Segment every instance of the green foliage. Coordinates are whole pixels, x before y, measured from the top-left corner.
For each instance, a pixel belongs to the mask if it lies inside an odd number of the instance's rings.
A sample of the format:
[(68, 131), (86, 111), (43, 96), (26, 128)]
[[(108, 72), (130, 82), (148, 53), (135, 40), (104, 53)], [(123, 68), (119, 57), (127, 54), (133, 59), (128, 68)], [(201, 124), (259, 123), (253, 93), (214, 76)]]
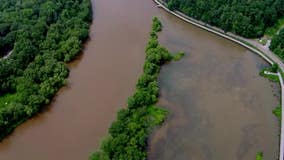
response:
[(275, 75), (261, 74), (261, 76), (268, 78), (270, 81), (275, 82), (279, 82), (279, 77)]
[(263, 68), (261, 72), (259, 73), (264, 73), (264, 71), (267, 71), (273, 73), (277, 73), (279, 69), (278, 64), (275, 63), (271, 65), (271, 66)]
[(279, 69), (279, 67), (277, 63), (276, 63), (272, 64), (272, 65), (269, 70), (270, 72), (277, 73), (277, 72)]
[(183, 56), (184, 58), (185, 53), (183, 52), (179, 52), (173, 55), (173, 60), (177, 61), (181, 59)]
[(215, 0), (165, 0), (169, 9), (172, 10), (178, 10), (188, 15), (189, 16), (221, 28), (226, 31), (230, 31), (245, 37), (252, 38), (264, 36), (263, 35), (266, 29), (272, 26), (276, 23), (278, 19), (284, 15), (283, 7), (284, 5), (284, 0), (267, 0), (249, 1)]
[(168, 111), (164, 109), (154, 106), (150, 106), (152, 107), (149, 107), (149, 113), (151, 116), (152, 118), (153, 116), (153, 122), (155, 125), (159, 125), (165, 120), (167, 115), (168, 115)]
[(2, 96), (0, 100), (0, 108), (4, 107), (13, 101), (16, 97), (15, 96), (17, 95), (13, 94), (7, 94), (3, 96)]
[(168, 50), (160, 46), (157, 39), (157, 32), (161, 30), (161, 22), (154, 16), (153, 21), (152, 30), (150, 34), (150, 39), (146, 48), (146, 58), (144, 66), (144, 73), (140, 77), (136, 85), (136, 90), (134, 94), (128, 98), (128, 107), (125, 109), (121, 109), (117, 114), (117, 120), (113, 122), (109, 130), (110, 136), (105, 139), (101, 145), (100, 150), (94, 153), (90, 158), (92, 160), (145, 160), (147, 157), (146, 149), (147, 145), (147, 138), (150, 133), (152, 128), (162, 123), (168, 113), (166, 110), (154, 106), (158, 99), (159, 91), (157, 80), (161, 65), (172, 59), (172, 57)]
[(175, 10), (179, 8), (180, 6), (180, 1), (170, 0), (169, 2), (168, 0), (167, 7), (171, 10)]
[(265, 68), (260, 71), (259, 75), (267, 78), (271, 81), (274, 82), (280, 82), (279, 79), (278, 75), (265, 74), (265, 70), (266, 71), (273, 73), (277, 73), (279, 69), (278, 63), (277, 65), (275, 62), (272, 66), (268, 67)]
[(152, 24), (152, 32), (150, 33), (160, 32), (162, 29), (162, 25), (160, 21), (157, 17), (154, 17), (152, 21), (153, 21)]
[(60, 87), (66, 84), (66, 78), (68, 77), (69, 71), (65, 63), (70, 61), (75, 58), (80, 51), (82, 42), (88, 38), (88, 31), (91, 18), (91, 5), (90, 0), (43, 0), (39, 1), (35, 0), (27, 0), (23, 1), (11, 0), (0, 0), (0, 56), (8, 51), (13, 50), (9, 58), (0, 60), (0, 140), (13, 130), (16, 126), (29, 118), (41, 110), (41, 107), (49, 103)]
[(284, 28), (280, 30), (279, 34), (275, 35), (272, 39), (270, 47), (271, 50), (283, 60), (284, 60)]
[(134, 108), (146, 106), (150, 105), (156, 102), (157, 102), (157, 98), (156, 95), (151, 95), (151, 93), (147, 92), (149, 91), (142, 89), (144, 90), (137, 89), (133, 96), (130, 96), (128, 99), (128, 107), (132, 109)]
[(272, 37), (277, 34), (277, 32), (281, 30), (284, 26), (284, 17), (280, 18), (282, 19), (278, 19), (278, 20), (273, 26), (266, 29), (265, 34), (266, 35), (270, 37)]
[(281, 106), (276, 107), (273, 111), (273, 114), (277, 117), (279, 121), (281, 121), (282, 111), (282, 110)]
[(262, 152), (258, 152), (256, 156), (256, 160), (263, 160), (263, 153)]
[[(157, 48), (158, 44), (158, 41), (156, 37), (154, 35), (148, 42), (147, 46), (146, 47), (146, 52), (147, 54), (148, 50), (155, 48)], [(156, 35), (156, 33), (153, 34)]]
[(141, 90), (145, 88), (147, 88), (147, 85), (148, 87), (150, 83), (156, 80), (156, 77), (152, 75), (143, 73), (138, 80), (136, 87), (137, 89), (141, 89)]
[(106, 153), (104, 152), (99, 151), (94, 153), (93, 153), (90, 158), (90, 159), (95, 160), (110, 160)]

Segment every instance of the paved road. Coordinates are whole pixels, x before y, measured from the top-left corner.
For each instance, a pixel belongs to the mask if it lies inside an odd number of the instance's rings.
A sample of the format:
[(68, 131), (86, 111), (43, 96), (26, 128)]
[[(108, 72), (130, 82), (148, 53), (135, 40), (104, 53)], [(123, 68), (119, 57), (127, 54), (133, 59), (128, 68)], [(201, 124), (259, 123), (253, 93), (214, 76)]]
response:
[[(154, 0), (155, 3), (157, 3), (158, 7), (162, 8), (168, 12), (185, 21), (196, 26), (205, 30), (211, 32), (229, 40), (230, 40), (248, 49), (259, 55), (266, 60), (269, 64), (277, 63), (282, 71), (284, 71), (284, 64), (281, 59), (272, 52), (266, 47), (263, 46), (254, 40), (244, 38), (229, 32), (226, 33), (222, 30), (218, 28), (209, 25), (203, 22), (199, 21), (187, 16), (180, 12), (176, 11), (172, 11), (167, 8), (164, 3), (159, 1), (160, 0)], [(282, 122), (283, 118), (283, 117), (282, 118), (281, 123), (280, 147), (279, 156), (279, 160), (283, 160), (284, 148), (284, 123)], [(277, 73), (279, 77), (281, 86), (281, 92), (283, 93), (284, 89), (284, 85), (282, 77), (280, 73)], [(281, 97), (282, 98), (281, 103), (281, 107), (283, 108), (284, 105), (284, 94), (282, 94)], [(282, 117), (284, 113), (284, 109), (283, 109), (282, 110)]]

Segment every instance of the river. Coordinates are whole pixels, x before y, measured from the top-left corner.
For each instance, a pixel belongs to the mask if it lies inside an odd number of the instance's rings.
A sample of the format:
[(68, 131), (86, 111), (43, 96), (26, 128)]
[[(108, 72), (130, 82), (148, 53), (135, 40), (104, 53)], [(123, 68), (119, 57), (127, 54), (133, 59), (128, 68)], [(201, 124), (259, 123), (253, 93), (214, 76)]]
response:
[(148, 38), (148, 34), (151, 28), (151, 19), (157, 10), (154, 4), (151, 0), (147, 1), (135, 0), (93, 0), (94, 20), (90, 30), (90, 39), (86, 44), (82, 55), (74, 62), (70, 64), (71, 71), (68, 80), (68, 85), (60, 91), (49, 107), (42, 113), (16, 128), (13, 134), (4, 140), (0, 145), (0, 160), (80, 160), (87, 159), (91, 152), (95, 150), (99, 145), (101, 138), (107, 134), (107, 130), (109, 126), (114, 119), (119, 108), (125, 107), (127, 101), (127, 97), (134, 92), (136, 82), (142, 71), (145, 55), (144, 51)]
[(265, 159), (272, 159), (277, 156), (278, 142), (278, 122), (271, 112), (280, 99), (272, 95), (279, 93), (278, 86), (259, 76), (258, 72), (260, 68), (267, 65), (262, 59), (242, 47), (185, 23), (157, 8), (152, 0), (93, 0), (94, 21), (90, 29), (90, 40), (86, 43), (82, 55), (75, 61), (69, 65), (71, 69), (68, 85), (60, 90), (52, 103), (40, 114), (16, 128), (16, 130), (0, 144), (0, 160), (56, 160), (76, 160), (87, 159), (91, 152), (98, 148), (101, 140), (107, 133), (107, 129), (116, 116), (117, 110), (125, 106), (127, 97), (133, 93), (137, 79), (142, 71), (145, 54), (144, 51), (151, 25), (152, 16), (158, 16), (162, 21), (164, 29), (160, 36), (160, 42), (173, 51), (180, 50), (186, 51), (186, 56), (181, 61), (168, 64), (162, 70), (159, 80), (161, 88), (161, 96), (160, 105), (169, 109), (171, 113), (164, 126), (154, 132), (149, 140), (149, 159), (174, 159), (179, 160), (188, 159), (201, 160), (206, 159), (219, 160), (228, 159), (232, 160), (239, 155), (243, 155), (240, 160), (248, 160), (260, 150), (264, 151)]
[(163, 67), (159, 79), (159, 84), (161, 87), (161, 94), (159, 105), (169, 109), (170, 114), (164, 125), (153, 133), (149, 141), (149, 160), (251, 160), (255, 159), (256, 153), (260, 151), (264, 152), (264, 159), (277, 159), (279, 146), (279, 124), (272, 111), (280, 102), (279, 98), (280, 86), (258, 75), (261, 69), (268, 65), (265, 61), (255, 54), (229, 41), (195, 27), (186, 23), (167, 13), (163, 13), (162, 20), (165, 28), (160, 36), (160, 42), (172, 51), (176, 52), (183, 49), (187, 54), (181, 61), (169, 64)]

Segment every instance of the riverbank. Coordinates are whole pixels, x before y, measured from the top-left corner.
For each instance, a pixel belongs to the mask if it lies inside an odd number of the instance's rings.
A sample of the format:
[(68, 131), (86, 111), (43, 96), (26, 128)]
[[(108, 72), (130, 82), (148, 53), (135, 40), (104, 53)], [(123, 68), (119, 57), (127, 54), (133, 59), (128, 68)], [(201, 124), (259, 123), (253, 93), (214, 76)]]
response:
[[(13, 133), (5, 138), (0, 144), (0, 159), (11, 160), (16, 160), (20, 159), (24, 160), (37, 159), (43, 160), (58, 159), (79, 160), (88, 158), (91, 152), (99, 146), (101, 138), (105, 136), (110, 125), (116, 117), (117, 111), (126, 105), (127, 97), (133, 93), (138, 78), (142, 71), (145, 55), (145, 45), (148, 39), (148, 34), (150, 30), (152, 17), (160, 12), (152, 1), (130, 0), (118, 0), (114, 1), (98, 0), (92, 0), (93, 20), (89, 32), (89, 39), (85, 42), (82, 52), (75, 60), (68, 64), (70, 72), (66, 86), (59, 91), (50, 104), (44, 107), (44, 111), (17, 127)], [(13, 57), (13, 53), (9, 59)]]
[[(187, 22), (205, 30), (227, 39), (236, 43), (248, 49), (262, 57), (265, 60), (272, 65), (273, 63), (277, 63), (281, 70), (283, 71), (284, 69), (284, 65), (280, 58), (277, 56), (267, 48), (262, 47), (261, 44), (258, 43), (252, 40), (241, 37), (236, 35), (232, 33), (226, 33), (220, 29), (217, 28), (196, 20), (178, 11), (172, 11), (167, 8), (165, 3), (158, 0), (154, 0), (154, 1), (158, 6), (159, 7), (165, 10), (169, 13)], [(279, 158), (281, 160), (283, 159), (284, 147), (284, 125), (282, 122), (281, 124), (280, 149)], [(284, 98), (283, 94), (284, 88), (283, 80), (281, 75), (278, 71), (279, 80), (280, 78), (281, 90), (281, 105), (283, 109), (284, 104), (283, 100)], [(282, 109), (282, 116), (284, 111)]]
[[(89, 30), (89, 26), (91, 22), (91, 2), (88, 0), (84, 0), (79, 3), (71, 3), (57, 10), (54, 14), (61, 15), (49, 20), (42, 17), (38, 17), (40, 24), (47, 24), (41, 25), (35, 21), (29, 19), (28, 16), (22, 17), (23, 21), (19, 21), (14, 17), (9, 17), (11, 21), (20, 26), (27, 26), (22, 28), (14, 28), (18, 31), (9, 31), (13, 33), (19, 32), (23, 33), (19, 38), (9, 41), (10, 45), (14, 46), (13, 50), (1, 59), (0, 63), (0, 140), (1, 141), (19, 125), (41, 112), (46, 105), (50, 104), (57, 91), (66, 84), (69, 74), (69, 70), (67, 63), (75, 59), (77, 55), (81, 52), (84, 43), (88, 38)], [(26, 6), (18, 10), (9, 10), (9, 14), (2, 10), (7, 16), (16, 15), (30, 6)], [(38, 8), (38, 4), (34, 4), (33, 9), (39, 11), (45, 10), (45, 8)], [(73, 15), (64, 15), (65, 11), (72, 13), (77, 13)], [(11, 5), (5, 0), (2, 5)], [(51, 4), (55, 4), (55, 1), (50, 1)], [(45, 2), (38, 3), (44, 6)]]
[(109, 130), (109, 135), (102, 143), (99, 151), (95, 152), (90, 158), (91, 160), (112, 159), (147, 159), (147, 139), (153, 128), (161, 124), (166, 118), (168, 111), (159, 107), (155, 106), (158, 100), (159, 95), (158, 76), (162, 65), (167, 62), (180, 59), (185, 54), (181, 53), (172, 56), (168, 50), (160, 45), (158, 41), (158, 37), (157, 33), (162, 30), (162, 25), (158, 18), (154, 16), (152, 24), (152, 29), (150, 33), (150, 38), (146, 47), (146, 56), (142, 75), (140, 77), (136, 85), (136, 89), (134, 94), (128, 98), (128, 107), (119, 111), (117, 114), (117, 120), (113, 122)]

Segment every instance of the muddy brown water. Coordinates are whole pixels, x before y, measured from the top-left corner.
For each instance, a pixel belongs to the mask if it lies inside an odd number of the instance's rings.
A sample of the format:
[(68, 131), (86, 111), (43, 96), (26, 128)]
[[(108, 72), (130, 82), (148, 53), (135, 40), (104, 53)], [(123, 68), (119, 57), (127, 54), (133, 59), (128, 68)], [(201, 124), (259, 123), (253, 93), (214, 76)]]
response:
[(21, 125), (7, 138), (0, 145), (0, 160), (80, 160), (87, 159), (91, 152), (97, 148), (102, 138), (107, 134), (107, 130), (109, 126), (114, 119), (119, 108), (125, 107), (128, 96), (134, 92), (136, 82), (142, 71), (144, 60), (144, 51), (151, 25), (151, 18), (157, 10), (153, 2), (150, 0), (143, 1), (139, 0), (93, 0), (94, 16), (94, 22), (91, 27), (90, 34), (90, 40), (86, 43), (84, 51), (82, 55), (78, 60), (71, 64), (71, 72), (68, 81), (68, 86), (61, 90), (46, 111)]
[(91, 152), (97, 148), (101, 140), (107, 133), (107, 129), (116, 116), (117, 110), (125, 106), (127, 97), (133, 93), (137, 79), (141, 73), (144, 60), (144, 51), (150, 29), (152, 16), (156, 15), (163, 21), (164, 29), (160, 36), (160, 42), (172, 51), (185, 50), (187, 55), (180, 61), (168, 64), (163, 67), (159, 80), (161, 88), (161, 97), (158, 105), (168, 108), (171, 113), (163, 126), (154, 132), (149, 140), (149, 160), (156, 160), (186, 160), (253, 160), (257, 151), (264, 151), (265, 159), (276, 159), (278, 147), (278, 122), (270, 111), (280, 102), (277, 96), (279, 86), (257, 75), (261, 67), (268, 65), (262, 59), (245, 49), (233, 43), (185, 23), (157, 8), (151, 0), (93, 0), (94, 22), (91, 26), (90, 39), (86, 44), (82, 55), (74, 62), (70, 64), (71, 71), (67, 86), (61, 89), (50, 106), (42, 113), (21, 125), (8, 137), (0, 145), (0, 160), (78, 160), (87, 159)]
[(159, 84), (161, 87), (161, 96), (158, 105), (169, 109), (170, 114), (163, 126), (155, 130), (149, 141), (149, 160), (254, 160), (258, 151), (263, 151), (264, 155), (264, 159), (276, 160), (278, 153), (279, 129), (277, 120), (272, 113), (273, 108), (279, 104), (279, 85), (268, 81), (258, 75), (259, 71), (268, 64), (258, 56), (244, 48), (224, 39), (187, 24), (166, 13), (161, 18), (164, 25), (163, 33), (160, 36), (160, 42), (166, 46), (173, 52), (183, 50), (187, 53), (184, 58), (178, 62), (170, 63), (162, 68), (159, 78)]

